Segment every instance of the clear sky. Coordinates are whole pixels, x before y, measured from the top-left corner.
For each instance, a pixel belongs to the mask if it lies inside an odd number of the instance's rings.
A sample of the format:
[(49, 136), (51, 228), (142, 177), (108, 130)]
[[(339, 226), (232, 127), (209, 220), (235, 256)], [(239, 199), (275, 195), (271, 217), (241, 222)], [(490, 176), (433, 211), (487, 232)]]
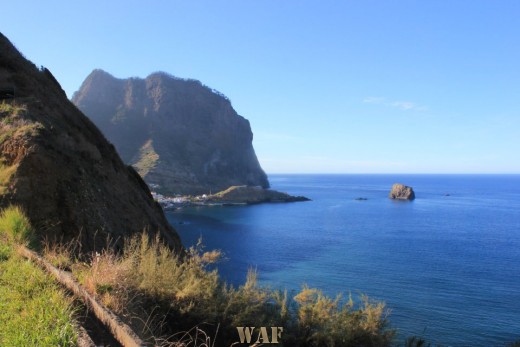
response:
[(165, 71), (179, 77), (196, 79), (228, 96), (237, 112), (250, 120), (254, 136), (254, 146), (262, 166), (270, 173), (520, 173), (520, 0), (420, 0), (412, 1), (286, 0), (84, 1), (2, 1), (0, 29), (33, 63), (49, 68), (70, 97), (94, 68), (101, 68), (119, 78), (144, 77), (155, 71)]

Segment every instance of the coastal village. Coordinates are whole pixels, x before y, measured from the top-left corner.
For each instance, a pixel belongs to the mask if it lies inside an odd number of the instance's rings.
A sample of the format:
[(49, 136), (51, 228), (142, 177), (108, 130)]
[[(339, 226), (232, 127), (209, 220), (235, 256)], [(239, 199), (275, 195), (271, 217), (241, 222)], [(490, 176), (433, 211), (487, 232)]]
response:
[(165, 196), (161, 194), (154, 191), (150, 191), (154, 200), (158, 202), (164, 210), (173, 210), (177, 208), (190, 206), (195, 205), (210, 205), (207, 202), (207, 196), (206, 194), (199, 196), (175, 196), (173, 197), (169, 196)]

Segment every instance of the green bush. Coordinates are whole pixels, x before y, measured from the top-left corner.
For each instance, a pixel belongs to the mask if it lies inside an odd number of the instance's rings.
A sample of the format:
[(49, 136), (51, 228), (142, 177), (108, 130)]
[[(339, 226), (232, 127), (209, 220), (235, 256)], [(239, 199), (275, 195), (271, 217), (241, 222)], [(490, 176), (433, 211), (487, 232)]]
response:
[(0, 211), (0, 233), (6, 236), (9, 241), (21, 244), (34, 246), (35, 237), (32, 228), (28, 219), (20, 207), (16, 206), (11, 206)]

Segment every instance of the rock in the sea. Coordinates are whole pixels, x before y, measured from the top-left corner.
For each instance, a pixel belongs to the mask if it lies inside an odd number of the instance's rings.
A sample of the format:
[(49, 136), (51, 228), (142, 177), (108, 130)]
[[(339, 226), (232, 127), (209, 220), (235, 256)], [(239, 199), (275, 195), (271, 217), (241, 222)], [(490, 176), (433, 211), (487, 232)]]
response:
[(2, 103), (0, 110), (0, 208), (16, 204), (25, 211), (40, 239), (56, 240), (66, 242), (79, 237), (83, 251), (100, 250), (106, 246), (109, 237), (115, 247), (122, 246), (124, 237), (146, 231), (152, 236), (158, 233), (173, 247), (178, 249), (182, 247), (179, 237), (166, 219), (160, 206), (155, 203), (147, 186), (133, 168), (124, 164), (114, 148), (93, 123), (72, 104), (56, 80), (48, 70), (38, 68), (22, 56), (6, 37), (0, 34), (0, 87), (13, 87), (16, 91), (16, 98)]
[(101, 130), (114, 145), (124, 161), (133, 166), (144, 179), (155, 191), (167, 195), (198, 195), (221, 191), (235, 185), (241, 185), (269, 187), (267, 176), (261, 168), (252, 145), (253, 135), (249, 121), (238, 114), (225, 96), (195, 80), (180, 79), (162, 72), (150, 74), (146, 79), (135, 78), (118, 79), (101, 70), (95, 70), (86, 79), (79, 90), (74, 95), (72, 100)]
[(412, 188), (412, 187), (407, 186), (402, 184), (397, 183), (392, 186), (392, 188), (389, 197), (390, 199), (403, 200), (414, 200), (415, 198), (415, 194)]
[(302, 196), (292, 196), (286, 193), (276, 191), (269, 189), (265, 189), (258, 186), (233, 186), (223, 191), (209, 196), (206, 199), (207, 202), (213, 202), (235, 204), (253, 204), (269, 202), (287, 202), (307, 201), (311, 200)]

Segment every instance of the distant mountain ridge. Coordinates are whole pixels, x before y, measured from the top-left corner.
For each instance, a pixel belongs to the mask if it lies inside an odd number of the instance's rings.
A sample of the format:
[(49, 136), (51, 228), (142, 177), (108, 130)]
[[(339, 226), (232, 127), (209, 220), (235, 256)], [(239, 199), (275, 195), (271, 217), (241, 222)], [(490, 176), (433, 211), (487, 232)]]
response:
[(124, 161), (134, 167), (147, 183), (163, 194), (201, 194), (220, 191), (235, 185), (241, 185), (269, 187), (267, 176), (260, 166), (252, 145), (253, 135), (248, 120), (238, 115), (227, 98), (220, 93), (203, 85), (199, 81), (181, 79), (162, 72), (153, 73), (144, 79), (139, 78), (119, 79), (100, 69), (92, 71), (72, 98), (73, 103), (89, 117), (115, 146)]
[(112, 240), (114, 246), (122, 246), (123, 238), (129, 235), (146, 231), (152, 236), (158, 233), (174, 248), (181, 249), (182, 245), (176, 232), (168, 223), (160, 206), (154, 201), (149, 189), (133, 168), (125, 165), (111, 145), (95, 125), (73, 105), (49, 70), (37, 67), (22, 56), (6, 37), (0, 34), (0, 88), (14, 88), (16, 98), (0, 102), (0, 208), (17, 205), (23, 208), (41, 239), (47, 238), (51, 241), (68, 241), (79, 237), (83, 251), (100, 250), (107, 245), (107, 239)]

